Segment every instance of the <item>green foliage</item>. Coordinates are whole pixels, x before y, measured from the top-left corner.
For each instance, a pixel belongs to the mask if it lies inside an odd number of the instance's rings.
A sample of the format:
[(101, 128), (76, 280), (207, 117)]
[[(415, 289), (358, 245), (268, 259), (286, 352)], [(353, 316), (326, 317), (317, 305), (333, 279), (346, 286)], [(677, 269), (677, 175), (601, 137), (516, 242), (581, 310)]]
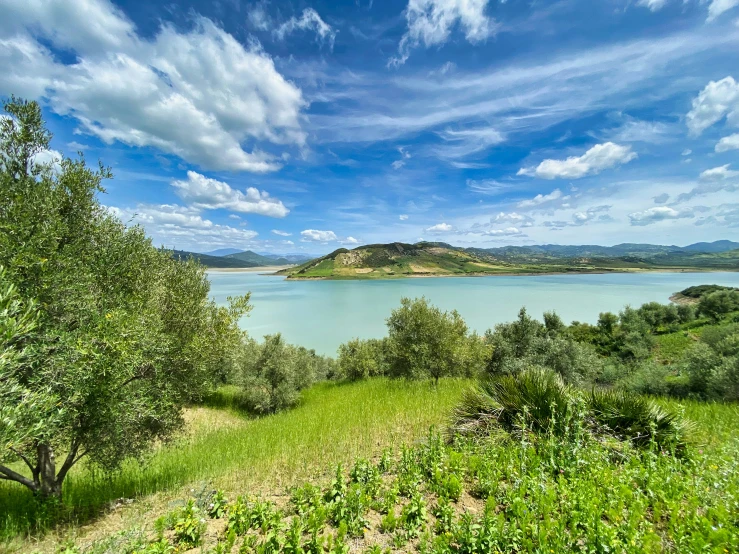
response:
[(202, 516), (194, 501), (191, 498), (181, 509), (176, 516), (173, 529), (176, 542), (183, 547), (188, 548), (192, 548), (200, 545), (202, 541), (202, 537), (206, 527), (205, 520)]
[(466, 324), (456, 311), (443, 312), (438, 308), (429, 304), (425, 298), (413, 300), (404, 297), (401, 301), (401, 307), (393, 311), (387, 322), (389, 333), (386, 340), (388, 371), (390, 376), (408, 378), (432, 378), (437, 382), (442, 376), (473, 376), (479, 374), (483, 367), (488, 353), (487, 347), (476, 334), (468, 335)]
[(300, 398), (300, 392), (317, 381), (326, 378), (332, 363), (325, 358), (316, 355), (314, 351), (288, 344), (284, 340), (280, 333), (266, 337), (261, 344), (251, 338), (244, 341), (236, 357), (234, 373), (231, 380), (241, 388), (240, 404), (248, 410), (258, 413), (273, 413), (296, 405)]
[(249, 310), (248, 297), (235, 299), (229, 308), (218, 307), (209, 298), (209, 284), (203, 268), (193, 262), (181, 263), (172, 259), (168, 252), (155, 249), (140, 227), (127, 228), (99, 202), (103, 181), (112, 175), (103, 165), (96, 170), (88, 168), (84, 159), (61, 159), (58, 168), (34, 162), (34, 156), (49, 147), (50, 135), (44, 126), (39, 105), (12, 99), (4, 105), (9, 117), (0, 118), (0, 253), (2, 308), (0, 327), (4, 334), (0, 381), (1, 416), (0, 421), (0, 462), (21, 463), (25, 467), (0, 465), (0, 476), (21, 484), (44, 497), (60, 497), (67, 473), (82, 458), (107, 472), (116, 468), (127, 458), (142, 456), (155, 442), (169, 439), (182, 425), (181, 410), (184, 404), (200, 397), (229, 365), (233, 350), (242, 338), (236, 321)]
[(387, 349), (387, 339), (370, 339), (364, 340), (355, 339), (340, 345), (338, 359), (339, 375), (344, 378), (353, 381), (387, 374), (387, 365), (385, 359), (385, 353)]
[(719, 321), (721, 317), (731, 312), (739, 309), (739, 290), (722, 290), (701, 296), (697, 310), (699, 314), (707, 317), (715, 322)]
[(702, 297), (715, 292), (727, 290), (739, 290), (739, 289), (717, 285), (701, 285), (697, 286), (689, 287), (678, 293), (681, 295), (688, 298), (699, 299)]
[(516, 321), (510, 323), (496, 325), (494, 332), (488, 331), (485, 338), (487, 343), (492, 347), (492, 353), (487, 366), (488, 373), (493, 376), (502, 375), (514, 375), (531, 367), (540, 367), (550, 369), (570, 383), (574, 383), (591, 378), (601, 372), (603, 363), (592, 348), (585, 344), (579, 343), (566, 333), (566, 328), (555, 313), (545, 313), (545, 326), (529, 316), (523, 307)]

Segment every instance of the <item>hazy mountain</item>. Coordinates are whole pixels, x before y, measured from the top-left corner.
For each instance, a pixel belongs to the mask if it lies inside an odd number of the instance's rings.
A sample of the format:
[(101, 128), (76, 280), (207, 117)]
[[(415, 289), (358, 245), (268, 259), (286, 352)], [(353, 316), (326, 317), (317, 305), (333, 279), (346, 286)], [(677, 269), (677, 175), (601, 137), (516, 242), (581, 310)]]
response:
[(190, 258), (194, 258), (207, 267), (212, 268), (244, 268), (257, 267), (257, 264), (236, 259), (230, 259), (225, 257), (213, 256), (206, 254), (202, 254), (185, 251), (176, 250), (172, 252), (172, 256), (177, 259), (184, 260)]
[(207, 255), (222, 257), (238, 253), (243, 251), (241, 249), (233, 248), (224, 248), (204, 253)]

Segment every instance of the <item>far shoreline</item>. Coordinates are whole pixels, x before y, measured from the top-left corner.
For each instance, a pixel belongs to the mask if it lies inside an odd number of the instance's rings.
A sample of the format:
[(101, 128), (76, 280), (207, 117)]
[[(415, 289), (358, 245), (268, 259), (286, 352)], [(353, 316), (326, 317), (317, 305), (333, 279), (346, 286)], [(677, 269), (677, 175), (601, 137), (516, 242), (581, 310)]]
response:
[(271, 275), (281, 270), (288, 269), (296, 266), (259, 266), (257, 267), (231, 268), (206, 268), (206, 272), (211, 273), (263, 273), (266, 275)]
[(724, 272), (735, 273), (739, 272), (739, 268), (676, 268), (654, 269), (632, 268), (634, 269), (618, 270), (562, 271), (540, 272), (482, 273), (456, 274), (412, 274), (390, 275), (383, 277), (368, 278), (360, 276), (353, 276), (325, 277), (321, 276), (309, 277), (294, 277), (283, 275), (286, 281), (382, 281), (404, 279), (429, 278), (475, 277), (523, 277), (569, 275), (590, 275), (623, 274), (666, 273), (715, 273)]

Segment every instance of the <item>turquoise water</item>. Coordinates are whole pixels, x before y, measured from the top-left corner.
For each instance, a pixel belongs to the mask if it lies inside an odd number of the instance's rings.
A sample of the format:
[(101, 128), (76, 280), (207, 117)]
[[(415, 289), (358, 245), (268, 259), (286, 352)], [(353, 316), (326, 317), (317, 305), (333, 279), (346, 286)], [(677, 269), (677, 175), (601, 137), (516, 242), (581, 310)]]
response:
[(225, 302), (227, 296), (243, 294), (251, 290), (253, 309), (250, 316), (242, 320), (242, 327), (255, 337), (281, 332), (289, 342), (314, 349), (320, 353), (334, 355), (339, 344), (353, 338), (379, 338), (385, 335), (385, 320), (404, 296), (415, 297), (425, 296), (433, 303), (446, 310), (456, 309), (463, 316), (470, 328), (482, 332), (498, 323), (513, 320), (521, 306), (525, 306), (530, 314), (540, 318), (544, 311), (555, 310), (567, 323), (573, 320), (596, 322), (599, 312), (620, 310), (626, 304), (637, 306), (650, 301), (667, 303), (670, 295), (689, 286), (704, 284), (719, 284), (739, 287), (739, 273), (670, 273), (493, 277), (425, 278), (378, 281), (287, 281), (282, 277), (261, 275), (252, 272), (232, 273), (211, 272), (212, 294), (218, 302)]

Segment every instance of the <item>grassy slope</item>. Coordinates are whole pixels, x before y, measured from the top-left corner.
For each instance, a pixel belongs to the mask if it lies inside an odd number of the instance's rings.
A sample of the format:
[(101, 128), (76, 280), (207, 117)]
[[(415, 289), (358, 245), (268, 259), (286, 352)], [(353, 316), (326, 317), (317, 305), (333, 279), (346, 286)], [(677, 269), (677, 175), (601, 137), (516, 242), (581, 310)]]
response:
[[(108, 480), (99, 477), (82, 467), (73, 470), (65, 485), (65, 503), (74, 509), (76, 518), (81, 524), (95, 517), (110, 502), (120, 498), (140, 498), (131, 509), (131, 517), (151, 517), (147, 510), (163, 510), (167, 499), (185, 494), (182, 487), (207, 478), (215, 486), (232, 493), (250, 490), (281, 490), (303, 479), (317, 477), (331, 470), (339, 462), (349, 463), (359, 456), (372, 457), (387, 448), (424, 437), (431, 425), (444, 425), (450, 409), (470, 382), (461, 380), (442, 380), (438, 389), (427, 383), (394, 382), (379, 379), (354, 384), (321, 384), (305, 391), (302, 404), (296, 409), (269, 417), (249, 419), (224, 409), (199, 409), (194, 422), (195, 430), (177, 443), (160, 449), (144, 467), (132, 462)], [(0, 482), (0, 537), (11, 538), (22, 532), (37, 511), (31, 495), (15, 484)], [(112, 520), (126, 519), (125, 513), (117, 512), (80, 532), (95, 532), (97, 527), (108, 528)], [(28, 552), (29, 542), (15, 540), (17, 552)], [(51, 549), (59, 538), (52, 536), (46, 539)], [(156, 497), (141, 498), (164, 491)]]
[(352, 250), (340, 249), (328, 255), (283, 271), (288, 278), (303, 279), (320, 278), (327, 279), (383, 279), (423, 275), (445, 276), (561, 273), (658, 270), (739, 269), (739, 250), (719, 253), (661, 253), (646, 257), (634, 256), (612, 257), (565, 258), (544, 253), (530, 252), (521, 249), (493, 254), (481, 249), (461, 249), (435, 243), (419, 243), (415, 245), (395, 243), (384, 245), (367, 245)]

